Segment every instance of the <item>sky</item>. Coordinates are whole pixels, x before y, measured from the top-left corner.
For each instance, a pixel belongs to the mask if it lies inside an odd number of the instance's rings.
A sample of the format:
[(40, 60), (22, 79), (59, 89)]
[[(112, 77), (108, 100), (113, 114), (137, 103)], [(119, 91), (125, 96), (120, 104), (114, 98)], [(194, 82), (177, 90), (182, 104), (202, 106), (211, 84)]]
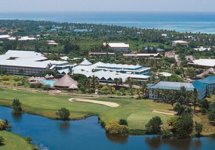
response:
[(0, 0), (0, 12), (43, 12), (71, 12), (75, 11), (80, 12), (215, 12), (215, 0)]

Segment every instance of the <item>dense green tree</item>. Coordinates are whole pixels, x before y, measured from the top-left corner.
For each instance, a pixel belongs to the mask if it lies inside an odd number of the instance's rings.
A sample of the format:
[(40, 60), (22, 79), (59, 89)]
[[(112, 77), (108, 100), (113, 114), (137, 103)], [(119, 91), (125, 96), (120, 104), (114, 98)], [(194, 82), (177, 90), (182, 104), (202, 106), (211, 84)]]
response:
[(181, 116), (175, 117), (169, 120), (168, 119), (168, 123), (171, 128), (171, 130), (174, 136), (180, 138), (184, 138), (190, 136), (191, 132), (192, 134), (193, 127), (193, 123), (192, 116), (190, 115), (183, 115)]
[(63, 108), (59, 109), (56, 113), (57, 117), (58, 115), (60, 119), (65, 121), (68, 120), (69, 120), (70, 115), (70, 111), (69, 110), (65, 108)]
[(13, 113), (17, 114), (21, 114), (22, 112), (22, 105), (20, 101), (18, 100), (20, 99), (13, 99), (12, 105), (13, 111)]
[(147, 133), (154, 134), (160, 133), (161, 131), (161, 129), (162, 121), (160, 117), (156, 116), (157, 117), (153, 117), (153, 118), (149, 120), (149, 122), (145, 125)]
[(213, 124), (215, 124), (215, 110), (211, 111), (210, 111), (208, 115), (208, 117), (209, 121)]
[(201, 133), (203, 129), (203, 125), (201, 123), (195, 122), (195, 129), (196, 135), (197, 137), (201, 136)]

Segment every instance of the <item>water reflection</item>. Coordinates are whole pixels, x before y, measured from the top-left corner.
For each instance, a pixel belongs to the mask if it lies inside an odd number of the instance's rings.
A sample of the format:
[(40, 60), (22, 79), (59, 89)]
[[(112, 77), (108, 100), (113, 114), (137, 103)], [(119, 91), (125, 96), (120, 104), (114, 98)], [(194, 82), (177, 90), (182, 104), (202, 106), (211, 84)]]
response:
[(147, 143), (149, 145), (150, 149), (154, 150), (155, 149), (159, 149), (162, 143), (161, 140), (162, 140), (160, 136), (150, 136), (145, 138), (145, 143)]
[(14, 113), (12, 112), (11, 114), (13, 119), (14, 119), (15, 123), (16, 121), (17, 123), (22, 121), (22, 113)]
[(120, 136), (108, 134), (106, 132), (106, 135), (107, 139), (113, 142), (113, 143), (122, 144), (126, 144), (128, 141), (128, 136)]
[(59, 123), (58, 121), (58, 126), (60, 130), (60, 131), (64, 132), (68, 132), (66, 131), (70, 130), (70, 122), (68, 121), (60, 121)]

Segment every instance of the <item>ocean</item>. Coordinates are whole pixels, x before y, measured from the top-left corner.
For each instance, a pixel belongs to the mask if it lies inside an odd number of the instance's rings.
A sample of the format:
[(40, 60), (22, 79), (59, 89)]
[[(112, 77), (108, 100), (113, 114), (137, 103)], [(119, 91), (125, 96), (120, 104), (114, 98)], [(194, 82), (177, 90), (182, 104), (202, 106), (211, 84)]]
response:
[(114, 12), (108, 13), (98, 13), (76, 12), (65, 12), (57, 13), (51, 12), (53, 13), (0, 13), (0, 19), (8, 19), (31, 20), (40, 20), (60, 22), (79, 23), (107, 24), (108, 25), (117, 25), (130, 27), (162, 29), (179, 31), (180, 32), (189, 32), (198, 33), (198, 32), (211, 34), (215, 34), (215, 13), (127, 13), (129, 12), (121, 13), (112, 13)]

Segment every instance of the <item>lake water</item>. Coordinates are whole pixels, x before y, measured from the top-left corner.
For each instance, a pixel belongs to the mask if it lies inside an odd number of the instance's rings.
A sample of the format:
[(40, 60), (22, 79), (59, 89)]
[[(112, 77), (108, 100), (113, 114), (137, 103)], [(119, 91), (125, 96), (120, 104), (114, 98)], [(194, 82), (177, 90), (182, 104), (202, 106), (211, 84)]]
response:
[(180, 31), (181, 32), (198, 32), (215, 34), (215, 13), (125, 13), (127, 12), (121, 13), (92, 13), (74, 12), (56, 13), (52, 13), (0, 13), (0, 19), (10, 19), (33, 20), (45, 20), (59, 22), (82, 23), (104, 24), (111, 25), (118, 25), (131, 27), (148, 28), (164, 29)]
[(149, 149), (154, 150), (156, 149), (161, 150), (209, 150), (215, 148), (215, 139), (209, 138), (202, 138), (198, 139), (196, 138), (184, 140), (179, 140), (171, 141), (167, 140), (165, 141), (160, 138), (156, 136), (138, 136), (118, 137), (106, 135), (104, 130), (99, 126), (97, 117), (91, 117), (85, 120), (73, 121), (66, 122), (53, 120), (38, 116), (28, 114), (24, 114), (20, 117), (14, 117), (11, 112), (11, 109), (4, 107), (0, 107), (0, 118), (6, 119), (11, 123), (12, 127), (12, 132), (27, 137), (31, 137), (34, 143), (40, 146), (41, 149), (46, 150), (145, 150)]

